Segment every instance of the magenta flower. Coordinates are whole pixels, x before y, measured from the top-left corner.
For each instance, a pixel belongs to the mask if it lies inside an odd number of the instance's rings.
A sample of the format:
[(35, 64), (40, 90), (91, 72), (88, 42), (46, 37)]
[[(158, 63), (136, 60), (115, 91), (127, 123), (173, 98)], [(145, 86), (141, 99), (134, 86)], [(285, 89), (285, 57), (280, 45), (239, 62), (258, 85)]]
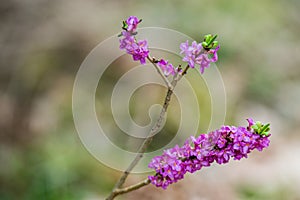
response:
[(137, 28), (138, 23), (140, 23), (140, 20), (135, 16), (130, 16), (126, 21), (127, 26), (128, 24), (127, 31), (130, 32), (135, 32), (135, 31)]
[(157, 64), (161, 69), (163, 72), (165, 76), (174, 75), (175, 75), (175, 70), (173, 65), (167, 61), (163, 59), (161, 59)]
[(146, 40), (141, 40), (136, 43), (135, 43), (129, 48), (133, 48), (129, 50), (131, 51), (127, 53), (131, 54), (133, 56), (133, 60), (135, 61), (139, 60), (141, 64), (145, 64), (146, 63), (146, 59), (149, 54), (148, 45)]
[[(181, 52), (179, 53), (185, 55), (183, 59), (182, 60), (188, 63), (191, 68), (195, 68), (195, 64), (198, 64), (200, 67), (200, 71), (202, 75), (204, 73), (204, 69), (209, 67), (211, 62), (216, 62), (218, 59), (217, 52), (220, 47), (219, 46), (215, 49), (212, 49), (208, 51), (204, 49), (201, 43), (197, 44), (196, 40), (192, 42), (191, 46), (189, 46), (189, 42), (187, 41), (180, 45)], [(210, 57), (211, 54), (212, 56), (212, 58), (208, 58)]]
[(218, 59), (217, 51), (219, 50), (220, 46), (219, 44), (215, 49), (213, 49), (209, 50), (209, 53), (214, 55), (212, 57), (211, 59), (211, 62), (216, 62)]
[(204, 69), (207, 68), (211, 67), (210, 66), (211, 60), (209, 59), (207, 54), (204, 53), (200, 55), (196, 58), (196, 65), (197, 63), (200, 67), (200, 73), (202, 74), (204, 73)]
[(192, 68), (196, 67), (195, 66), (196, 59), (200, 54), (202, 49), (202, 45), (197, 43), (196, 41), (193, 41), (191, 46), (190, 47), (188, 41), (185, 41), (187, 42), (181, 44), (180, 47), (181, 51), (180, 54), (185, 54), (185, 58), (184, 56), (183, 61), (188, 62), (189, 66)]
[(148, 45), (146, 40), (142, 40), (138, 41), (135, 39), (134, 34), (133, 32), (136, 30), (137, 26), (140, 21), (137, 17), (133, 16), (131, 16), (125, 21), (128, 26), (126, 30), (122, 31), (121, 36), (122, 38), (119, 40), (120, 44), (120, 49), (125, 49), (128, 54), (132, 55), (134, 61), (140, 61), (141, 65), (146, 63), (146, 59), (149, 54)]
[(249, 127), (253, 126), (255, 123), (253, 119), (252, 118), (248, 118), (247, 121), (249, 123)]
[(168, 185), (176, 182), (181, 179), (183, 179), (185, 174), (188, 172), (192, 173), (199, 170), (203, 167), (208, 167), (214, 162), (221, 164), (227, 163), (232, 157), (235, 161), (245, 157), (245, 159), (252, 150), (256, 149), (260, 151), (269, 146), (270, 141), (269, 138), (270, 134), (266, 135), (256, 132), (252, 127), (254, 123), (252, 119), (247, 119), (248, 123), (248, 127), (223, 126), (219, 129), (207, 134), (202, 134), (196, 138), (192, 136), (182, 147), (176, 145), (175, 147), (164, 151), (162, 155), (154, 157), (148, 166), (155, 170), (156, 174), (148, 177), (152, 184), (166, 189)]

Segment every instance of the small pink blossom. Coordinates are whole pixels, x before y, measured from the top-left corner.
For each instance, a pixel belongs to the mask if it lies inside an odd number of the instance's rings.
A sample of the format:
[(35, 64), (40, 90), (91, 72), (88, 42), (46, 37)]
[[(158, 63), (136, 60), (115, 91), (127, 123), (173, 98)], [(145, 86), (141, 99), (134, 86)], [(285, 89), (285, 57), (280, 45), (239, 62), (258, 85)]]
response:
[(165, 76), (174, 75), (175, 75), (175, 70), (172, 64), (167, 61), (163, 59), (161, 59), (157, 64), (161, 69), (163, 72)]
[(136, 28), (137, 30), (137, 25), (139, 24), (140, 20), (135, 16), (130, 16), (126, 21), (127, 26), (128, 24), (127, 31), (130, 32), (135, 32)]

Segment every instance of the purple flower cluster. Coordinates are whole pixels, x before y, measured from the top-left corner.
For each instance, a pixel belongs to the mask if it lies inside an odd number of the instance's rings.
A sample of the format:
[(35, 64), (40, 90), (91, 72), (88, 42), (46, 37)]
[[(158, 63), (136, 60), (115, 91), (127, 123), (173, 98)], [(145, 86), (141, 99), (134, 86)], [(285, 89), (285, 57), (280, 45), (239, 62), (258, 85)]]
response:
[(160, 67), (163, 72), (165, 76), (173, 75), (174, 77), (175, 73), (175, 69), (173, 65), (167, 61), (163, 59), (162, 59), (156, 64)]
[(209, 67), (211, 62), (215, 62), (218, 60), (217, 51), (219, 50), (220, 46), (218, 46), (214, 49), (207, 50), (203, 48), (202, 43), (199, 43), (199, 44), (195, 41), (192, 42), (191, 46), (189, 46), (189, 42), (187, 41), (180, 45), (181, 52), (179, 53), (185, 55), (183, 59), (183, 61), (188, 62), (189, 66), (192, 68), (196, 67), (195, 66), (195, 64), (198, 64), (200, 67), (200, 71), (202, 75), (204, 73), (204, 69)]
[(223, 126), (219, 129), (207, 134), (201, 134), (198, 138), (192, 137), (186, 141), (184, 145), (180, 147), (177, 145), (173, 148), (164, 151), (163, 155), (154, 157), (149, 164), (149, 168), (155, 169), (156, 174), (148, 177), (152, 184), (166, 189), (168, 185), (174, 183), (183, 178), (186, 173), (188, 172), (192, 173), (204, 167), (210, 166), (214, 161), (220, 164), (228, 163), (231, 157), (235, 160), (239, 160), (244, 157), (247, 158), (247, 156), (252, 150), (256, 149), (260, 151), (269, 146), (270, 141), (269, 138), (270, 134), (266, 135), (260, 134), (254, 131), (252, 127), (254, 123), (252, 119), (248, 119), (249, 126), (245, 127)]
[(121, 37), (123, 37), (119, 40), (120, 42), (120, 49), (125, 49), (128, 54), (132, 55), (133, 59), (133, 60), (137, 61), (139, 60), (141, 64), (145, 64), (146, 63), (146, 59), (149, 54), (148, 45), (146, 40), (144, 40), (136, 41), (136, 40), (134, 36), (136, 33), (137, 26), (140, 22), (141, 20), (134, 16), (130, 16), (124, 23), (123, 32), (122, 30)]

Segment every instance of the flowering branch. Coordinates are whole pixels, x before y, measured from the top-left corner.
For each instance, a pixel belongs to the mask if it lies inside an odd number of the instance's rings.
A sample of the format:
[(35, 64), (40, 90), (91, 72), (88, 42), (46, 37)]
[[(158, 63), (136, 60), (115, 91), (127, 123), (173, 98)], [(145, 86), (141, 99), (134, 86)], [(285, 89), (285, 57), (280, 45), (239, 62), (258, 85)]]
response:
[[(136, 16), (130, 16), (123, 24), (120, 42), (120, 49), (125, 49), (128, 54), (132, 55), (133, 60), (138, 61), (142, 64), (146, 64), (146, 59), (153, 64), (158, 73), (162, 78), (168, 88), (160, 114), (157, 120), (140, 147), (134, 159), (123, 173), (115, 185), (114, 188), (106, 200), (113, 200), (116, 196), (136, 190), (151, 183), (166, 190), (168, 185), (174, 183), (183, 178), (187, 172), (192, 173), (214, 162), (221, 164), (227, 163), (230, 159), (239, 160), (244, 157), (246, 158), (251, 151), (255, 149), (261, 151), (269, 145), (269, 136), (270, 124), (263, 124), (259, 122), (254, 123), (253, 119), (248, 119), (248, 127), (223, 126), (219, 129), (207, 134), (201, 134), (198, 138), (192, 137), (186, 141), (182, 148), (177, 145), (173, 148), (164, 151), (163, 155), (154, 157), (147, 167), (154, 169), (155, 173), (143, 181), (125, 188), (121, 188), (126, 180), (129, 174), (142, 158), (145, 152), (152, 141), (154, 136), (160, 129), (176, 85), (187, 72), (189, 68), (195, 68), (196, 65), (200, 66), (200, 73), (204, 73), (205, 68), (208, 68), (212, 62), (216, 62), (218, 58), (217, 52), (220, 47), (216, 41), (217, 35), (205, 35), (203, 42), (199, 43), (193, 41), (190, 46), (188, 40), (180, 45), (181, 52), (184, 56), (183, 61), (187, 62), (186, 67), (182, 70), (181, 65), (176, 68), (166, 60), (162, 59), (158, 60), (150, 57), (148, 47), (147, 40), (141, 40), (139, 41), (135, 38), (137, 26), (141, 21)], [(173, 76), (171, 83), (167, 77), (171, 75)]]
[[(119, 36), (123, 37), (120, 41), (120, 49), (125, 49), (127, 53), (131, 55), (135, 61), (139, 60), (141, 64), (146, 64), (146, 59), (154, 65), (159, 74), (163, 79), (168, 89), (163, 105), (160, 115), (155, 124), (149, 132), (148, 136), (140, 147), (134, 159), (125, 171), (115, 186), (111, 193), (107, 199), (113, 199), (124, 183), (132, 169), (136, 166), (143, 156), (145, 152), (152, 140), (154, 136), (160, 128), (166, 112), (168, 107), (175, 87), (177, 83), (187, 72), (190, 67), (194, 69), (195, 63), (200, 65), (201, 69), (209, 66), (210, 62), (214, 62), (218, 59), (210, 60), (208, 57), (207, 53), (209, 49), (215, 46), (216, 42), (214, 41), (216, 37), (212, 40), (208, 35), (204, 42), (207, 42), (206, 46), (202, 47), (202, 43), (198, 44), (194, 41), (191, 46), (188, 45), (188, 41), (180, 46), (182, 53), (186, 54), (183, 60), (189, 63), (183, 71), (179, 68), (175, 69), (173, 65), (167, 61), (163, 59), (157, 60), (155, 58), (151, 58), (149, 55), (148, 45), (146, 40), (137, 41), (135, 37), (137, 26), (141, 21), (136, 16), (131, 16), (125, 21), (123, 21), (123, 30)], [(173, 74), (173, 79), (171, 83), (166, 77)], [(216, 54), (217, 50), (215, 50), (214, 57)], [(203, 50), (205, 47), (206, 51)], [(205, 62), (202, 61), (205, 59)], [(200, 71), (203, 73), (203, 70)]]

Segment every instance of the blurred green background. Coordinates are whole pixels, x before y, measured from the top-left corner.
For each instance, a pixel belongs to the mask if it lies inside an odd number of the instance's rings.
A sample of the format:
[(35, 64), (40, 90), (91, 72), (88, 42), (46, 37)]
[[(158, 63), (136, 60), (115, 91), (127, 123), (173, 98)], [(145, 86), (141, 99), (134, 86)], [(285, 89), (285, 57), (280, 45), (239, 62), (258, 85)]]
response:
[[(104, 198), (112, 188), (120, 173), (105, 166), (92, 157), (81, 143), (75, 129), (72, 116), (72, 89), (75, 77), (81, 63), (86, 56), (97, 44), (110, 36), (120, 32), (121, 21), (133, 14), (143, 19), (142, 27), (155, 26), (173, 29), (186, 34), (200, 41), (203, 35), (209, 33), (218, 33), (220, 46), (218, 66), (224, 80), (227, 97), (227, 107), (226, 124), (245, 125), (244, 119), (250, 116), (265, 122), (271, 122), (272, 134), (271, 147), (262, 153), (253, 153), (248, 159), (222, 166), (214, 166), (200, 171), (173, 185), (166, 191), (150, 186), (123, 196), (118, 199), (279, 199), (300, 199), (299, 189), (300, 185), (300, 108), (300, 46), (300, 0), (281, 0), (249, 1), (232, 0), (203, 1), (199, 0), (185, 1), (174, 0), (160, 1), (72, 0), (56, 0), (50, 1), (42, 0), (0, 1), (0, 68), (0, 200), (23, 199), (44, 199), (48, 200), (65, 199), (80, 199), (91, 200)], [(131, 108), (133, 116), (138, 115), (142, 117), (136, 119), (140, 124), (147, 123), (148, 116), (141, 115), (153, 101), (157, 103), (162, 101), (163, 95), (154, 98), (148, 98), (144, 107), (139, 104), (139, 92), (146, 94), (150, 87), (137, 92)], [(127, 69), (116, 62), (120, 70), (107, 70), (103, 80), (104, 88), (109, 93), (114, 83)], [(200, 130), (205, 130), (210, 117), (210, 109), (203, 108), (201, 115)], [(171, 118), (165, 130), (172, 133), (177, 127), (178, 117)], [(98, 95), (97, 108), (102, 112), (110, 112), (101, 101), (105, 97)], [(199, 96), (204, 99), (202, 107), (209, 104), (206, 94), (199, 92)], [(133, 183), (146, 175), (133, 175), (128, 182)]]

